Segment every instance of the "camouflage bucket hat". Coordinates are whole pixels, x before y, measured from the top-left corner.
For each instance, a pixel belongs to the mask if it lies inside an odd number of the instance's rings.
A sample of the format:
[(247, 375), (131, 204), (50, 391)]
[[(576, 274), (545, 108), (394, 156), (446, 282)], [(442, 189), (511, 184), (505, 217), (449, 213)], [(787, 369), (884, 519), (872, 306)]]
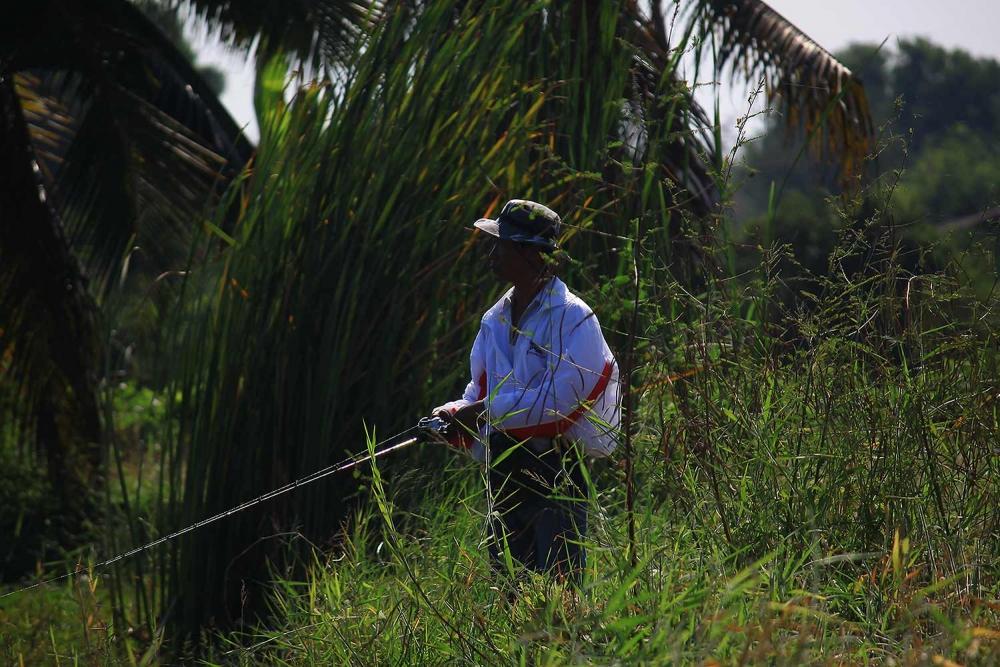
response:
[(532, 201), (515, 199), (506, 203), (496, 219), (483, 218), (474, 223), (475, 227), (497, 238), (510, 240), (519, 243), (536, 246), (545, 251), (552, 251), (558, 248), (554, 240), (560, 231), (561, 219), (557, 214), (546, 206)]

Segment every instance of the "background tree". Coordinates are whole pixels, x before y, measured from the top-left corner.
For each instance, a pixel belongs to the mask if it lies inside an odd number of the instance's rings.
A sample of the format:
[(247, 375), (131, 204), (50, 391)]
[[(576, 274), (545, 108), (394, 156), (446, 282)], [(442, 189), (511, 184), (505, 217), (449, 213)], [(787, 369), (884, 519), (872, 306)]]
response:
[[(891, 174), (894, 169), (903, 170), (888, 209), (914, 248), (917, 242), (937, 241), (940, 253), (953, 255), (987, 229), (983, 223), (997, 217), (1000, 192), (997, 176), (1000, 165), (1000, 127), (1000, 62), (989, 58), (976, 58), (961, 50), (948, 50), (921, 38), (902, 40), (897, 45), (851, 44), (837, 57), (859, 75), (870, 99), (873, 116), (881, 134), (879, 152), (867, 179)], [(756, 242), (790, 242), (806, 268), (817, 274), (825, 273), (835, 235), (828, 232), (839, 224), (821, 202), (843, 191), (833, 171), (810, 159), (799, 159), (804, 135), (801, 131), (789, 136), (777, 131), (786, 122), (780, 115), (769, 118), (763, 138), (745, 148), (745, 162), (751, 176), (736, 198), (735, 226), (747, 225)], [(784, 193), (772, 215), (768, 213), (771, 185)], [(970, 229), (974, 236), (958, 233)], [(912, 262), (920, 257), (914, 251)]]
[(141, 244), (149, 255), (182, 241), (214, 190), (249, 157), (249, 146), (184, 56), (130, 4), (105, 2), (74, 6), (71, 12), (59, 2), (20, 3), (0, 36), (0, 84), (2, 88), (4, 196), (0, 272), (0, 347), (10, 357), (4, 384), (13, 386), (6, 425), (17, 424), (19, 433), (47, 455), (53, 486), (66, 500), (65, 508), (80, 507), (99, 471), (102, 422), (97, 396), (102, 346), (97, 320), (98, 306), (121, 267), (131, 244)]
[[(0, 353), (4, 361), (0, 380), (2, 427), (7, 438), (46, 460), (50, 483), (75, 523), (99, 482), (106, 428), (97, 389), (105, 380), (107, 325), (100, 313), (114, 285), (124, 278), (137, 249), (150, 272), (175, 270), (224, 187), (251, 157), (251, 147), (217, 99), (213, 87), (174, 43), (178, 24), (172, 10), (146, 1), (145, 13), (126, 0), (102, 0), (84, 3), (47, 0), (12, 5), (0, 27), (0, 162), (2, 210), (0, 221)], [(334, 57), (346, 36), (368, 24), (366, 3), (314, 2), (292, 8), (283, 3), (257, 3), (249, 10), (227, 8), (227, 3), (195, 2), (188, 4), (237, 47), (260, 35), (263, 53), (282, 47), (310, 58), (322, 53)]]

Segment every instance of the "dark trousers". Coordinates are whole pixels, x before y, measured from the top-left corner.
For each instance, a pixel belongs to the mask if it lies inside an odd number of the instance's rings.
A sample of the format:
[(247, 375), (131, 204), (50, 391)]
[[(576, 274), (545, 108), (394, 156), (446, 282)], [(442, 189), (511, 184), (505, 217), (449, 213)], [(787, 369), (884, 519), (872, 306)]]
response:
[(490, 463), (489, 478), (494, 502), (490, 522), (491, 535), (490, 553), (494, 568), (506, 571), (505, 546), (509, 551), (512, 559), (535, 571), (553, 573), (579, 582), (585, 563), (585, 550), (582, 544), (587, 528), (586, 489), (582, 468), (586, 461), (568, 441), (558, 439), (541, 443), (535, 440), (522, 444), (503, 433), (494, 433), (490, 439)]

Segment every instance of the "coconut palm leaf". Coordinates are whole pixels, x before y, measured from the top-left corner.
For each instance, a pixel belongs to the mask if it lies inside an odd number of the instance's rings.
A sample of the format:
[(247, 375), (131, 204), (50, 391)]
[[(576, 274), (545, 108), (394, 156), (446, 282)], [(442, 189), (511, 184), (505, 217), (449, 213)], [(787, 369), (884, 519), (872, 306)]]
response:
[[(139, 242), (151, 258), (183, 257), (193, 231), (223, 184), (250, 157), (250, 146), (186, 59), (130, 3), (105, 1), (72, 6), (73, 11), (53, 1), (18, 4), (0, 31), (0, 74), (4, 87), (4, 150), (5, 189), (13, 199), (3, 210), (5, 233), (0, 240), (3, 307), (0, 311), (0, 349), (11, 362), (2, 380), (17, 398), (3, 419), (49, 456), (51, 476), (71, 475), (74, 444), (101, 442), (95, 385), (101, 361), (94, 310), (131, 246)], [(89, 466), (76, 466), (82, 485), (96, 469), (94, 456)]]
[(258, 42), (266, 57), (280, 51), (292, 54), (312, 65), (336, 65), (353, 52), (353, 46), (359, 37), (373, 28), (383, 9), (383, 3), (377, 0), (269, 0), (258, 2), (240, 2), (233, 0), (183, 0), (175, 4), (192, 8), (210, 29), (219, 31), (220, 37), (232, 46), (248, 51)]
[(664, 13), (660, 3), (653, 2), (651, 15), (647, 16), (637, 2), (631, 1), (624, 4), (622, 34), (637, 50), (633, 71), (643, 104), (652, 109), (659, 120), (670, 124), (674, 131), (672, 141), (667, 144), (668, 149), (662, 160), (668, 176), (683, 187), (685, 192), (684, 207), (698, 217), (703, 216), (714, 210), (717, 196), (710, 172), (714, 141), (711, 135), (711, 123), (704, 111), (695, 99), (689, 87), (679, 76), (678, 58), (689, 38), (688, 33), (682, 37), (679, 44), (672, 44), (666, 28), (669, 19)]
[(183, 230), (190, 230), (222, 183), (238, 171), (250, 156), (250, 145), (185, 58), (128, 2), (111, 13), (106, 2), (73, 19), (80, 29), (73, 31), (54, 26), (50, 35), (70, 33), (71, 39), (46, 54), (45, 67), (28, 67), (23, 57), (15, 61), (18, 89), (42, 162), (44, 184), (67, 229), (68, 240), (99, 289), (117, 269), (130, 243), (139, 240), (150, 256), (164, 258), (163, 247), (182, 247)]
[(206, 145), (206, 141), (142, 96), (120, 85), (101, 86), (82, 96), (76, 91), (53, 91), (53, 80), (63, 75), (31, 72), (16, 76), (17, 88), (40, 160), (41, 178), (66, 230), (68, 242), (91, 279), (96, 297), (105, 294), (110, 277), (117, 275), (129, 247), (137, 245), (143, 249), (145, 259), (163, 270), (185, 255), (192, 231), (198, 229), (196, 222), (203, 218), (216, 193), (222, 190), (235, 166)]
[(97, 471), (99, 461), (100, 421), (96, 403), (94, 364), (96, 347), (94, 302), (89, 298), (86, 281), (75, 258), (70, 255), (58, 218), (40, 188), (32, 167), (34, 160), (29, 134), (12, 81), (0, 78), (0, 181), (4, 184), (0, 191), (0, 333), (0, 349), (3, 353), (2, 388), (9, 402), (4, 407), (11, 414), (31, 422), (26, 425), (47, 457), (53, 488), (63, 496), (65, 508), (83, 510), (87, 501), (86, 484)]
[[(0, 406), (4, 426), (48, 456), (51, 476), (76, 475), (77, 487), (86, 487), (100, 456), (85, 455), (89, 465), (74, 465), (73, 450), (90, 451), (102, 440), (95, 385), (103, 354), (96, 330), (96, 308), (122, 273), (132, 249), (139, 246), (148, 272), (177, 268), (223, 189), (250, 159), (252, 147), (190, 62), (135, 5), (125, 0), (96, 0), (84, 3), (43, 0), (9, 6), (0, 27), (0, 81), (4, 87), (2, 154), (5, 194), (12, 198), (2, 209), (5, 233), (0, 236), (0, 284), (3, 288), (0, 316), (0, 355), (4, 360), (0, 388), (12, 398)], [(337, 43), (369, 25), (368, 2), (315, 2), (294, 4), (196, 3), (207, 23), (247, 47), (257, 35), (268, 50), (285, 49), (330, 63), (340, 51)], [(233, 219), (227, 214), (219, 222), (224, 227)]]
[[(832, 55), (762, 0), (697, 0), (693, 17), (707, 34), (713, 34), (717, 69), (730, 65), (734, 74), (755, 85), (762, 77), (766, 80), (769, 99), (779, 98), (789, 128), (802, 129), (812, 137), (811, 146), (818, 154), (838, 158), (845, 176), (858, 170), (869, 147), (873, 129), (867, 100), (861, 82)], [(703, 41), (704, 49), (713, 43), (707, 39)]]
[[(117, 271), (130, 244), (140, 243), (146, 256), (161, 263), (187, 245), (185, 235), (229, 179), (239, 171), (252, 154), (250, 144), (185, 56), (134, 6), (125, 0), (102, 0), (68, 9), (57, 0), (18, 4), (0, 32), (0, 64), (15, 78), (32, 138), (36, 146), (42, 182), (65, 227), (68, 240), (100, 294)], [(259, 36), (268, 50), (284, 49), (330, 64), (341, 50), (338, 44), (370, 26), (378, 3), (341, 2), (261, 3), (196, 2), (191, 5), (208, 23), (236, 44), (247, 47)], [(14, 26), (33, 26), (33, 30), (14, 30)]]

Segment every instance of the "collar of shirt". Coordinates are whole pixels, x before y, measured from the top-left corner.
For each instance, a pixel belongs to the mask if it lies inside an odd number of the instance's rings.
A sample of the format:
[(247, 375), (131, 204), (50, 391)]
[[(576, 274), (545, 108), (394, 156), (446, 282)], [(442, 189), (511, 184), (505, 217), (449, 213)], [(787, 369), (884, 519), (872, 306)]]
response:
[(502, 321), (509, 327), (509, 340), (511, 344), (515, 342), (521, 328), (536, 312), (543, 312), (548, 310), (561, 300), (565, 302), (565, 294), (566, 286), (559, 278), (554, 276), (538, 291), (524, 311), (517, 326), (512, 323), (512, 297), (514, 289), (512, 286), (501, 298), (500, 303), (501, 309), (500, 313)]

